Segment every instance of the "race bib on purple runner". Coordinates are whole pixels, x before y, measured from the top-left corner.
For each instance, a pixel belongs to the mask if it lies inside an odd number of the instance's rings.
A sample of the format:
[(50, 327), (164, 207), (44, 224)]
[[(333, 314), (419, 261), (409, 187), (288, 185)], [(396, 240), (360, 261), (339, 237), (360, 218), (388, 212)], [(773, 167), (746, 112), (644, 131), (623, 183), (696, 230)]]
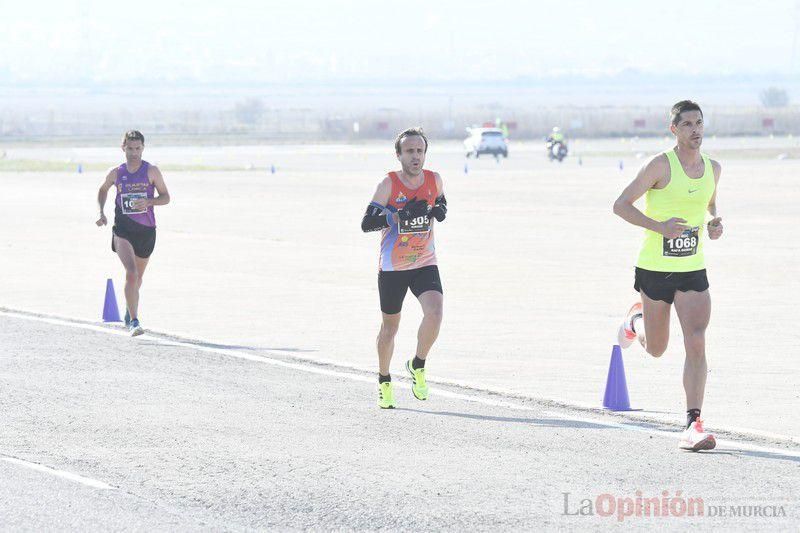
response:
[(147, 192), (137, 192), (135, 193), (126, 193), (121, 195), (122, 212), (127, 215), (130, 214), (142, 214), (147, 212), (146, 208), (142, 210), (135, 210), (134, 205), (135, 201), (147, 198)]

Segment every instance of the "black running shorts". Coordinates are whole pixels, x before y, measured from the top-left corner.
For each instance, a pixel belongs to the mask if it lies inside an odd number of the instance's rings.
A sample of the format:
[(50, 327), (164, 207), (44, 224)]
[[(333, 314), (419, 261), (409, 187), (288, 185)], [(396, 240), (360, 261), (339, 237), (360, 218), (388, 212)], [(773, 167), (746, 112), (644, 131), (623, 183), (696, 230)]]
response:
[(143, 225), (131, 220), (123, 215), (115, 217), (115, 222), (112, 231), (112, 251), (116, 252), (113, 235), (126, 240), (132, 245), (135, 255), (140, 258), (149, 258), (154, 249), (156, 238), (156, 228)]
[(380, 271), (378, 278), (381, 312), (388, 314), (395, 314), (400, 313), (406, 293), (409, 288), (416, 297), (427, 291), (431, 290), (444, 294), (437, 265), (432, 265), (416, 269), (396, 271)]
[(634, 289), (638, 292), (643, 292), (649, 299), (673, 303), (676, 291), (686, 292), (691, 291), (702, 292), (708, 289), (709, 285), (705, 269), (689, 272), (660, 272), (647, 270), (636, 267)]

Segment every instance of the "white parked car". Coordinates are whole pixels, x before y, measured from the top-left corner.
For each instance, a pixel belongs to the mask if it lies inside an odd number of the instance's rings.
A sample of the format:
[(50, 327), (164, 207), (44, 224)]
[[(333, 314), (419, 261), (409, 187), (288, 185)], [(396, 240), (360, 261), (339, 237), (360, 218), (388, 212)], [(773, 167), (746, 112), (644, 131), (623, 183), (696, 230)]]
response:
[(469, 135), (464, 142), (467, 158), (473, 155), (477, 158), (483, 154), (491, 154), (497, 157), (501, 154), (504, 158), (508, 156), (508, 146), (502, 130), (498, 128), (466, 128)]

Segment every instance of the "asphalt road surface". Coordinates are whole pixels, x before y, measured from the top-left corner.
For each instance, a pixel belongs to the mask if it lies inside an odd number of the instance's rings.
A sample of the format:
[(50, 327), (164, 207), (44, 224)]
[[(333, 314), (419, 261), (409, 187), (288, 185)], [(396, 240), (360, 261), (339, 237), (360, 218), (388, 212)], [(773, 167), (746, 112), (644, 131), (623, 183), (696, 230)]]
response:
[[(799, 521), (800, 446), (732, 434), (718, 434), (720, 444), (714, 452), (686, 453), (677, 448), (678, 426), (632, 421), (612, 413), (595, 412), (434, 383), (429, 401), (415, 401), (406, 382), (396, 375), (398, 409), (378, 410), (374, 375), (341, 367), (313, 363), (246, 346), (224, 346), (147, 334), (132, 340), (120, 328), (0, 311), (0, 529), (7, 530), (435, 530), (555, 530), (625, 528), (682, 530), (691, 526), (713, 529), (796, 529)], [(665, 514), (647, 516), (635, 506), (637, 497), (668, 501)]]

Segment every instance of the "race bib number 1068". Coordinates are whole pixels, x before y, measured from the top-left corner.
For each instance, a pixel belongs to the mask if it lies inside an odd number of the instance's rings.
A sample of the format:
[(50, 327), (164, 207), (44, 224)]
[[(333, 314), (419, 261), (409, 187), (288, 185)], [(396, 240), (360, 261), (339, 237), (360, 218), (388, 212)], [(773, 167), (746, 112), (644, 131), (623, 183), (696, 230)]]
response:
[(691, 256), (696, 254), (699, 241), (699, 226), (685, 230), (679, 237), (672, 239), (663, 237), (663, 256), (668, 257), (684, 257)]

